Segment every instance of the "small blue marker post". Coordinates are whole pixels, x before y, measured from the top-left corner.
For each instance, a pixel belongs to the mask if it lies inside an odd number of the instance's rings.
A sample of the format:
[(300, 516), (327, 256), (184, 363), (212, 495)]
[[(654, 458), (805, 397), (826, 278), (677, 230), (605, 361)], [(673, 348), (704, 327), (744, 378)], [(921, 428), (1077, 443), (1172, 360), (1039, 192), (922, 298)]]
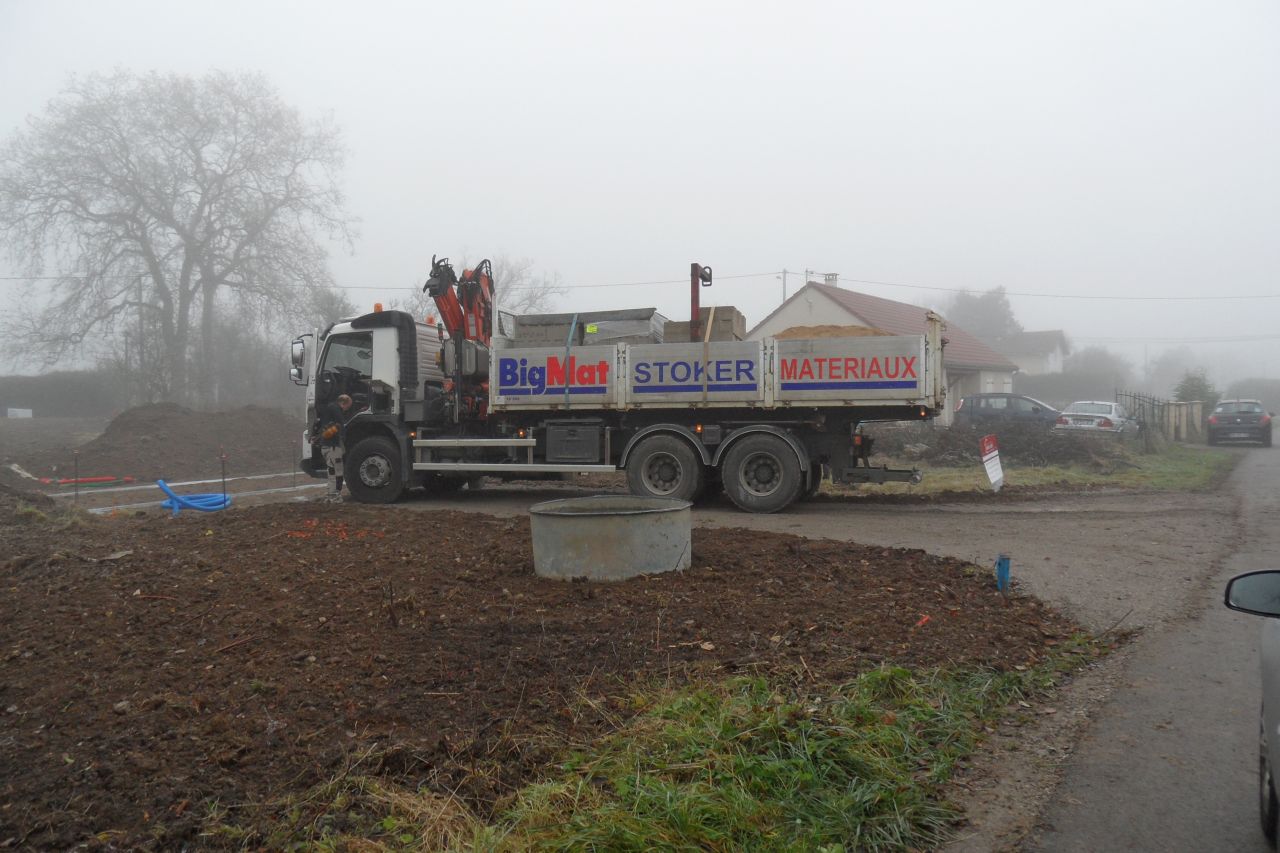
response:
[(1007, 594), (1010, 582), (1010, 556), (1001, 553), (997, 558), (995, 567), (997, 588), (1003, 594)]

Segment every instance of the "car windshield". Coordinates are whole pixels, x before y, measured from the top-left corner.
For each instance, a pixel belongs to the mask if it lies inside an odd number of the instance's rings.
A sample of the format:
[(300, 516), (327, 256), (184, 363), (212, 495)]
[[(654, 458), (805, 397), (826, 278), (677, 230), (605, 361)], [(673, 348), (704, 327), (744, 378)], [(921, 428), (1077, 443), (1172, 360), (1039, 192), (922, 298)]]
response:
[(1113, 404), (1097, 402), (1077, 402), (1068, 407), (1065, 413), (1074, 414), (1089, 414), (1108, 415), (1112, 414)]
[(1261, 404), (1252, 402), (1231, 402), (1221, 404), (1215, 409), (1215, 413), (1232, 414), (1259, 413), (1263, 411)]

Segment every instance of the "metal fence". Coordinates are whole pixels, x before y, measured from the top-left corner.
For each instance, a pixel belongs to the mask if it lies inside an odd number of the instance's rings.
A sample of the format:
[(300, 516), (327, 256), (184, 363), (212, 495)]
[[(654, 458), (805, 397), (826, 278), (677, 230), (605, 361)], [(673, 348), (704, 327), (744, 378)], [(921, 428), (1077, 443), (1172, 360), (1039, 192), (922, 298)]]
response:
[(1174, 441), (1198, 441), (1203, 439), (1203, 403), (1198, 401), (1192, 402), (1176, 402), (1137, 392), (1116, 390), (1115, 401), (1124, 406), (1131, 416), (1142, 424), (1144, 431), (1161, 435), (1164, 439)]

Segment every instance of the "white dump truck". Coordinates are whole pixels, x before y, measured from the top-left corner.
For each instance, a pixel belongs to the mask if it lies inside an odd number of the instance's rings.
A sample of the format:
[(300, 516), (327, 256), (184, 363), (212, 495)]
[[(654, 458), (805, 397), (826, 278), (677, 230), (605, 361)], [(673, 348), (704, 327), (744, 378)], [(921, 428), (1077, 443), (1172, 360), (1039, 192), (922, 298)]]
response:
[[(775, 513), (816, 491), (825, 475), (840, 483), (920, 479), (916, 471), (869, 467), (859, 427), (866, 422), (929, 419), (944, 409), (941, 319), (927, 313), (924, 335), (813, 339), (709, 340), (690, 342), (579, 344), (581, 324), (573, 314), (565, 344), (528, 346), (492, 334), (492, 292), (486, 263), (457, 277), (445, 261), (438, 261), (427, 285), (442, 313), (439, 325), (426, 324), (401, 311), (374, 311), (293, 341), (291, 377), (307, 387), (308, 425), (318, 406), (345, 392), (356, 401), (346, 431), (345, 478), (352, 495), (362, 502), (389, 503), (411, 488), (447, 490), (482, 476), (527, 479), (575, 473), (624, 471), (632, 494), (694, 500), (719, 487), (742, 510)], [(303, 470), (322, 477), (320, 455), (304, 434)], [(692, 322), (695, 341), (702, 330)]]

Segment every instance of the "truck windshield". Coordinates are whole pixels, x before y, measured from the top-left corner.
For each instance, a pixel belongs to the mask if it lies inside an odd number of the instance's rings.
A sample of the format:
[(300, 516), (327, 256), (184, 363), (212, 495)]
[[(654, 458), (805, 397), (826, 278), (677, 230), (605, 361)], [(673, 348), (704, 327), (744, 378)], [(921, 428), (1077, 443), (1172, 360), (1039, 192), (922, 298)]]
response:
[(326, 401), (344, 393), (350, 395), (357, 404), (357, 408), (367, 404), (372, 363), (372, 336), (369, 332), (331, 337), (327, 344), (319, 371), (321, 394)]

